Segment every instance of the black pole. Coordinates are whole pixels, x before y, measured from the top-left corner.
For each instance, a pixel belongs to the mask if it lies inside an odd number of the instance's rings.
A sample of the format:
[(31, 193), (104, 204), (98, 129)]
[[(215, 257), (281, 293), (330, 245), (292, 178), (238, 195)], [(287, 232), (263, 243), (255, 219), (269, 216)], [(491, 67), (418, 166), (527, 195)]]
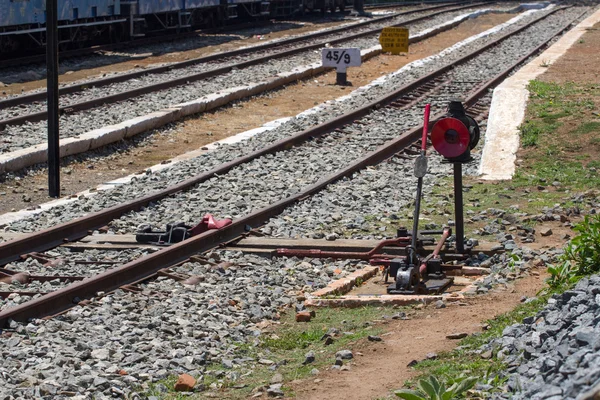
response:
[(462, 164), (459, 162), (454, 162), (454, 188), (455, 210), (456, 241), (456, 247), (457, 253), (464, 253), (464, 228), (463, 205), (463, 196), (462, 173)]
[(422, 190), (423, 182), (423, 178), (419, 176), (417, 184), (417, 193), (415, 201), (415, 208), (413, 218), (413, 225), (411, 243), (411, 248), (409, 251), (410, 264), (417, 264), (416, 256), (417, 250), (417, 243), (418, 229), (420, 213), (420, 209)]
[(58, 78), (58, 30), (57, 7), (57, 0), (46, 0), (46, 26), (47, 80), (47, 102), (48, 124), (48, 178), (49, 196), (55, 198), (60, 197), (60, 165), (59, 142), (59, 101)]
[(360, 15), (364, 14), (365, 13), (364, 8), (364, 0), (354, 0), (353, 4), (354, 8), (355, 11)]

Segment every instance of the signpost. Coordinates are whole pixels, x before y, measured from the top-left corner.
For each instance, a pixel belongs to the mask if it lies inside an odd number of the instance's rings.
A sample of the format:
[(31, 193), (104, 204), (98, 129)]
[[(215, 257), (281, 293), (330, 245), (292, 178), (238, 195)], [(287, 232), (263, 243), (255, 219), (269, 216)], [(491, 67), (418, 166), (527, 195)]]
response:
[(382, 47), (382, 52), (388, 52), (395, 55), (402, 53), (407, 53), (409, 46), (409, 32), (407, 28), (393, 27), (385, 27), (380, 34), (379, 41)]
[(58, 31), (57, 0), (46, 0), (46, 37), (47, 77), (47, 101), (48, 129), (48, 174), (49, 196), (55, 198), (60, 197), (60, 165), (59, 142), (59, 100), (58, 77)]
[(347, 78), (346, 69), (349, 67), (360, 66), (362, 62), (361, 54), (359, 48), (326, 48), (322, 50), (322, 65), (325, 67), (335, 67), (337, 71), (336, 80), (336, 84), (341, 85), (347, 85)]

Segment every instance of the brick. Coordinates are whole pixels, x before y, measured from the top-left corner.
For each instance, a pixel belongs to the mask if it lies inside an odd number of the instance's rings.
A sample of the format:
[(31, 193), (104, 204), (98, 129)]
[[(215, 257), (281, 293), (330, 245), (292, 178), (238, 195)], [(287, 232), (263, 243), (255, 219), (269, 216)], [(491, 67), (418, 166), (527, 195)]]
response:
[(312, 317), (310, 313), (311, 312), (307, 312), (303, 311), (304, 312), (300, 312), (296, 313), (296, 322), (310, 322), (310, 321)]
[(179, 376), (174, 388), (175, 388), (175, 391), (182, 391), (187, 392), (192, 391), (196, 383), (196, 380), (191, 376), (187, 374), (183, 374)]

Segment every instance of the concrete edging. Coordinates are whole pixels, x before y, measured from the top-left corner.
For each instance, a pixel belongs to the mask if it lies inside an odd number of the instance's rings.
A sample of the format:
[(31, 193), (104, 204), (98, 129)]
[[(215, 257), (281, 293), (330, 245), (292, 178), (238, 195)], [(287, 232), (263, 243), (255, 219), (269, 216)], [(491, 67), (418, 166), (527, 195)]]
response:
[(529, 94), (527, 87), (530, 81), (534, 79), (546, 71), (548, 66), (555, 62), (570, 49), (573, 44), (584, 34), (586, 29), (590, 28), (600, 21), (600, 8), (568, 32), (539, 56), (534, 59), (494, 89), (486, 131), (485, 141), (478, 173), (485, 180), (511, 180), (516, 170), (516, 155), (520, 145), (520, 134), (519, 127), (524, 120)]
[[(439, 300), (445, 300), (451, 302), (459, 301), (465, 298), (465, 293), (470, 292), (477, 288), (476, 283), (483, 280), (483, 277), (474, 280), (468, 285), (456, 292), (431, 295), (346, 295), (356, 284), (359, 279), (365, 281), (375, 276), (380, 268), (377, 266), (368, 266), (352, 273), (346, 277), (330, 282), (326, 287), (309, 294), (304, 302), (304, 306), (317, 307), (339, 307), (354, 308), (369, 305), (408, 305), (418, 303), (427, 304)], [(448, 276), (480, 276), (489, 274), (489, 269), (478, 267), (463, 267), (464, 271), (455, 270), (449, 271)]]

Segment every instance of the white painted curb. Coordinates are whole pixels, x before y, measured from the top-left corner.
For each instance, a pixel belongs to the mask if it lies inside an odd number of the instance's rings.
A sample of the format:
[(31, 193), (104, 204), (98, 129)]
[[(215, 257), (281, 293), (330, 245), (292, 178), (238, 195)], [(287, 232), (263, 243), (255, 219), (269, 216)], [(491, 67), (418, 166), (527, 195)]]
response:
[(586, 29), (590, 28), (600, 21), (600, 10), (598, 10), (573, 28), (539, 56), (526, 65), (494, 89), (485, 137), (485, 142), (479, 170), (482, 179), (489, 180), (511, 180), (516, 170), (516, 154), (519, 148), (520, 139), (519, 128), (524, 119), (529, 93), (527, 89), (528, 83), (547, 70), (547, 65), (554, 63), (584, 34)]

